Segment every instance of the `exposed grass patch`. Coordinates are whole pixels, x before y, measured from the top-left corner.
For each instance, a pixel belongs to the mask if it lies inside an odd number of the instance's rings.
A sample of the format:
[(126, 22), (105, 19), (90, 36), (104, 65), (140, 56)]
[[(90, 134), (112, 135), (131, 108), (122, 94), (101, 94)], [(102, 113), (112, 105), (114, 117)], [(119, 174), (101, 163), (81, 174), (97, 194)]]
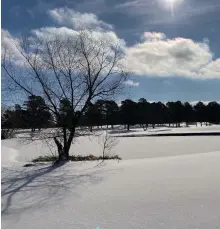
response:
[[(107, 156), (101, 157), (103, 156), (98, 156), (98, 157), (93, 155), (83, 156), (77, 155), (75, 156), (70, 156), (69, 159), (71, 161), (88, 161), (105, 160), (121, 160), (121, 158), (117, 155), (111, 156)], [(58, 160), (58, 157), (56, 156), (41, 156), (37, 158), (32, 160), (32, 162), (36, 163), (37, 162), (54, 162)]]

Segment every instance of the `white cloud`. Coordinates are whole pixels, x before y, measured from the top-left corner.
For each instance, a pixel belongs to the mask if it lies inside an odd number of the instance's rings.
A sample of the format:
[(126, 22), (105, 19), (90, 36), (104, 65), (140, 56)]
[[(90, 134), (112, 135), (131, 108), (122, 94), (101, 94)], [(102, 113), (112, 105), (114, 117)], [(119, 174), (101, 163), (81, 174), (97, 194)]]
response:
[(4, 47), (8, 49), (9, 48), (13, 48), (15, 43), (15, 40), (7, 30), (1, 29), (1, 44), (3, 48), (4, 48)]
[(219, 65), (220, 59), (214, 60), (214, 55), (210, 50), (209, 46), (207, 42), (197, 42), (190, 39), (183, 38), (179, 37), (171, 39), (166, 38), (166, 35), (162, 33), (151, 32), (146, 32), (142, 38), (142, 42), (131, 47), (127, 48), (127, 60), (131, 70), (136, 73), (141, 75), (162, 76), (178, 76), (194, 78), (199, 78), (197, 79), (206, 78), (220, 78), (220, 69)]
[(49, 10), (48, 13), (50, 17), (60, 25), (62, 25), (70, 27), (76, 30), (81, 29), (85, 29), (105, 30), (109, 30), (113, 29), (112, 25), (106, 23), (101, 20), (99, 20), (97, 16), (95, 14), (89, 13), (80, 13), (68, 8), (54, 8), (56, 9)]
[(45, 38), (50, 39), (54, 37), (54, 36), (58, 36), (64, 38), (68, 37), (75, 36), (77, 32), (74, 30), (70, 29), (66, 27), (59, 27), (61, 28), (53, 27), (43, 27), (43, 28), (31, 30), (32, 34), (40, 38)]
[(144, 6), (145, 7), (145, 11), (150, 12), (148, 11), (151, 6), (154, 5), (154, 2), (143, 0), (145, 1), (141, 0), (143, 1), (139, 0), (135, 0), (133, 1), (129, 1), (124, 3), (120, 3), (115, 6), (115, 8), (121, 8), (125, 9), (132, 8), (132, 9), (137, 8), (140, 10), (141, 8), (142, 10)]
[[(176, 77), (186, 77), (196, 79), (211, 79), (215, 78), (220, 79), (220, 58), (214, 60), (214, 56), (209, 47), (209, 43), (207, 39), (205, 39), (201, 42), (197, 42), (193, 40), (180, 37), (170, 39), (166, 37), (166, 35), (162, 33), (152, 32), (145, 32), (141, 39), (140, 43), (127, 47), (125, 41), (119, 38), (114, 31), (110, 30), (87, 30), (92, 36), (98, 40), (107, 39), (114, 44), (120, 42), (126, 51), (126, 65), (129, 66), (129, 70), (139, 75), (147, 76)], [(72, 28), (64, 27), (45, 27), (37, 29), (31, 31), (33, 36), (34, 36), (46, 39), (50, 39), (57, 35), (65, 38), (69, 36), (74, 37), (79, 31), (74, 26), (74, 11), (66, 8), (62, 8), (60, 9), (56, 9), (49, 11), (52, 16), (58, 20), (60, 24), (67, 22), (68, 18), (64, 13), (69, 12), (66, 14), (71, 16), (68, 22), (72, 24)], [(2, 47), (7, 46), (16, 53), (18, 60), (20, 56), (14, 46), (13, 42), (18, 40), (12, 37), (8, 31), (2, 29)], [(88, 24), (93, 20), (85, 19), (87, 25), (96, 25), (98, 29), (104, 22), (99, 21), (96, 16), (91, 24)], [(139, 87), (139, 82), (128, 81), (127, 85)], [(86, 14), (75, 13), (79, 19), (83, 15), (82, 19)]]
[(145, 32), (142, 38), (142, 40), (147, 41), (155, 41), (164, 40), (166, 38), (165, 34), (161, 33), (153, 32)]
[[(58, 27), (60, 28), (54, 27), (42, 27), (44, 28), (36, 29), (35, 29), (31, 31), (34, 36), (41, 38), (48, 39), (53, 39), (55, 35), (56, 36), (66, 39), (66, 38), (71, 37), (69, 38), (76, 36), (79, 32), (79, 31), (71, 29), (72, 28), (62, 27)], [(113, 31), (97, 31), (85, 30), (89, 35), (93, 37), (93, 39), (98, 40), (96, 41), (104, 40), (109, 42), (109, 44), (119, 44), (120, 42), (121, 47), (125, 49), (126, 45), (125, 41), (124, 40), (119, 38)]]
[(121, 3), (115, 6), (117, 7), (114, 8), (121, 8), (134, 7), (138, 5), (139, 3), (139, 1), (137, 0), (133, 1), (131, 1), (123, 3)]
[(2, 50), (1, 54), (1, 58), (4, 58), (3, 55), (7, 54), (7, 57), (13, 55), (13, 62), (17, 65), (21, 65), (23, 58), (21, 54), (16, 47), (16, 45), (19, 46), (19, 40), (11, 35), (7, 30), (1, 29), (1, 46)]
[(207, 65), (202, 68), (201, 67), (200, 74), (199, 76), (205, 78), (203, 77), (207, 78), (205, 77), (210, 76), (217, 78), (220, 78), (220, 58), (219, 58), (214, 61), (212, 61)]
[(139, 86), (139, 82), (135, 82), (132, 80), (128, 80), (124, 82), (125, 85), (133, 87), (138, 87)]

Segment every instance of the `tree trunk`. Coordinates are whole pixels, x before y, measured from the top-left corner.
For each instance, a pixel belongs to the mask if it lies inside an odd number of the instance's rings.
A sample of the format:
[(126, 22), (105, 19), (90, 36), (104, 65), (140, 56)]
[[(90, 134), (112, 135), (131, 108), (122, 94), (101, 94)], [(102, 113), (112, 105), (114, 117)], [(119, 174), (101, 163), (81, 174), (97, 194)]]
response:
[(114, 129), (114, 126), (112, 125), (111, 124), (111, 128)]
[(69, 137), (67, 141), (67, 145), (65, 154), (66, 154), (68, 161), (69, 159), (69, 153), (72, 142), (75, 135), (76, 124), (71, 130)]
[(69, 159), (69, 157), (68, 152), (66, 152), (64, 151), (64, 147), (62, 145), (57, 139), (58, 138), (54, 137), (55, 144), (57, 145), (58, 153), (59, 156), (58, 161), (64, 161)]
[(130, 124), (127, 124), (127, 129), (129, 132), (130, 128)]
[(71, 129), (71, 131), (69, 137), (67, 137), (67, 131), (66, 127), (63, 127), (63, 146), (61, 143), (55, 136), (54, 139), (54, 140), (58, 150), (58, 153), (59, 157), (57, 161), (58, 162), (64, 161), (68, 161), (69, 159), (69, 153), (72, 142), (75, 132), (75, 127)]

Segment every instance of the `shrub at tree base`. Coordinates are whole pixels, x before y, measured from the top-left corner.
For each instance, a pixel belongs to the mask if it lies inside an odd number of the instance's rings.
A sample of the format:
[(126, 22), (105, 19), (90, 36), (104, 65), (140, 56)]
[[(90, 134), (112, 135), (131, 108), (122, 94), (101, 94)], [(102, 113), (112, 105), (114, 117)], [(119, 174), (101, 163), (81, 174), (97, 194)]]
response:
[[(102, 156), (98, 156), (98, 157), (93, 155), (83, 156), (78, 155), (74, 156), (69, 156), (69, 160), (72, 161), (88, 161), (105, 160), (121, 160), (121, 158), (117, 155), (111, 156), (107, 156), (107, 155), (103, 157)], [(35, 163), (38, 162), (54, 162), (58, 160), (58, 156), (41, 156), (33, 160), (31, 161)]]

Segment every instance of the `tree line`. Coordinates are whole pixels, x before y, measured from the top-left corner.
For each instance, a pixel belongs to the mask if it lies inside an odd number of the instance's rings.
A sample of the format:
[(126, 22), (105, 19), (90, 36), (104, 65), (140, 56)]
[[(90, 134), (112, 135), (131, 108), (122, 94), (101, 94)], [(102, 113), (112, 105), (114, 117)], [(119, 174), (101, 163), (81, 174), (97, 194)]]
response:
[[(122, 101), (120, 107), (114, 100), (102, 100), (100, 99), (94, 102), (90, 102), (76, 125), (82, 127), (84, 126), (89, 127), (91, 132), (94, 126), (105, 126), (114, 128), (114, 125), (125, 125), (128, 131), (132, 125), (140, 124), (139, 125), (146, 129), (151, 125), (153, 129), (157, 125), (167, 124), (171, 126), (179, 127), (184, 121), (187, 127), (191, 123), (200, 123), (201, 127), (204, 124), (218, 124), (220, 121), (220, 104), (214, 101), (207, 104), (207, 105), (202, 102), (198, 102), (197, 104), (193, 105), (188, 102), (183, 103), (180, 101), (163, 103), (161, 102), (148, 102), (146, 99), (142, 98), (136, 102), (129, 99)], [(71, 102), (67, 99), (60, 100), (59, 109), (59, 118), (54, 117), (48, 108), (43, 98), (39, 96), (29, 96), (27, 101), (24, 101), (23, 106), (16, 104), (14, 109), (7, 109), (2, 115), (2, 128), (18, 128), (25, 129), (29, 128), (33, 131), (37, 129), (53, 127), (60, 127), (65, 126), (70, 127), (74, 121), (74, 116), (77, 116), (77, 111), (73, 113), (71, 107)]]

